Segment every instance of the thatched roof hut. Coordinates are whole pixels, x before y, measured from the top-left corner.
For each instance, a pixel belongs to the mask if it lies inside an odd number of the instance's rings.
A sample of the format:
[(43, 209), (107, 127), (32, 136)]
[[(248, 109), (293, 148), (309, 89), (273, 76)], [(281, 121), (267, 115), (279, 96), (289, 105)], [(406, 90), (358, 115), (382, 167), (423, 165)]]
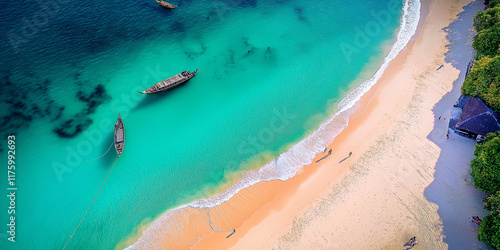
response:
[(480, 138), (491, 132), (495, 132), (500, 130), (500, 113), (494, 111), (486, 105), (483, 101), (476, 97), (468, 99), (463, 108), (462, 113), (459, 118), (456, 124), (455, 129), (456, 132), (470, 137), (476, 138)]

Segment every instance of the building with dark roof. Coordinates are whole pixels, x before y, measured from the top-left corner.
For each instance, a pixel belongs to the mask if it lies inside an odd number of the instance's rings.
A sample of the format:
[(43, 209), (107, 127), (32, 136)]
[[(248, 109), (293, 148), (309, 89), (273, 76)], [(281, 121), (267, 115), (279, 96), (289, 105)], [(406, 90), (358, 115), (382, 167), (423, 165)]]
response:
[(487, 133), (495, 132), (500, 130), (500, 113), (494, 111), (486, 105), (483, 101), (476, 97), (468, 99), (463, 107), (462, 112), (455, 126), (455, 132), (460, 134), (480, 140), (485, 137)]

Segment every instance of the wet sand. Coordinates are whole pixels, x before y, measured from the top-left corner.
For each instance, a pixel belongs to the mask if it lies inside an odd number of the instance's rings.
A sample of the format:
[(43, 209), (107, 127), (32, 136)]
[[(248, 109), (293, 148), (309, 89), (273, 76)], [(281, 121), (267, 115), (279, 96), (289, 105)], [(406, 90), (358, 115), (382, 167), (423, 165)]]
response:
[[(413, 40), (390, 65), (383, 77), (360, 102), (360, 107), (352, 117), (349, 125), (328, 148), (334, 151), (330, 157), (306, 167), (299, 175), (285, 182), (276, 181), (257, 184), (236, 195), (224, 206), (239, 206), (239, 210), (229, 210), (232, 226), (238, 231), (229, 238), (224, 238), (230, 233), (214, 233), (200, 241), (194, 249), (261, 249), (265, 248), (290, 249), (330, 249), (403, 248), (410, 237), (416, 236), (420, 247), (424, 249), (445, 249), (451, 244), (450, 237), (468, 239), (460, 247), (466, 249), (475, 249), (485, 246), (475, 240), (476, 231), (468, 221), (468, 212), (457, 214), (449, 209), (443, 214), (440, 200), (451, 200), (447, 207), (454, 205), (470, 212), (482, 213), (481, 193), (473, 188), (467, 175), (468, 163), (473, 157), (474, 142), (453, 134), (446, 140), (448, 122), (437, 116), (446, 116), (459, 94), (465, 67), (456, 69), (457, 63), (445, 61), (448, 44), (447, 34), (443, 29), (451, 24), (470, 1), (423, 1), (421, 26)], [(460, 220), (464, 226), (452, 229), (453, 235), (447, 234), (444, 222), (450, 217)], [(437, 176), (439, 169), (451, 165), (456, 168), (442, 176)], [(253, 198), (259, 201), (257, 206), (247, 201), (247, 197), (258, 197), (265, 194), (265, 199)], [(466, 24), (456, 33), (471, 34)], [(470, 9), (474, 14), (480, 4), (476, 3)], [(463, 44), (457, 51), (471, 45)], [(322, 158), (324, 154), (319, 154), (314, 161)], [(446, 182), (457, 183), (454, 187)], [(242, 205), (252, 204), (249, 208)]]
[[(470, 185), (470, 179), (467, 174), (468, 164), (472, 157), (475, 142), (452, 134), (446, 140), (447, 122), (438, 116), (446, 116), (458, 96), (465, 69), (460, 67), (463, 63), (445, 59), (449, 43), (444, 28), (450, 26), (470, 0), (423, 0), (420, 27), (413, 39), (391, 64), (377, 84), (360, 100), (356, 112), (351, 116), (349, 125), (333, 142), (325, 153), (318, 154), (311, 165), (305, 167), (294, 177), (286, 181), (261, 182), (239, 192), (228, 201), (214, 208), (187, 208), (174, 211), (170, 220), (165, 220), (165, 226), (156, 233), (162, 236), (148, 239), (146, 244), (152, 248), (171, 249), (188, 249), (196, 245), (194, 249), (345, 249), (408, 248), (405, 244), (411, 236), (416, 236), (421, 249), (444, 249), (450, 246), (452, 240), (467, 239), (461, 246), (465, 249), (474, 249), (484, 246), (474, 240), (476, 232), (472, 226), (466, 223), (469, 211), (482, 215), (480, 198), (481, 194)], [(449, 31), (471, 36), (470, 19), (467, 25), (458, 26), (459, 30)], [(451, 229), (450, 217), (464, 222), (463, 227)], [(471, 44), (463, 44), (454, 48), (459, 52)], [(475, 11), (481, 3), (475, 2), (469, 11)], [(324, 158), (330, 148), (333, 154)], [(449, 208), (464, 207), (459, 211)], [(473, 57), (471, 53), (462, 60)]]

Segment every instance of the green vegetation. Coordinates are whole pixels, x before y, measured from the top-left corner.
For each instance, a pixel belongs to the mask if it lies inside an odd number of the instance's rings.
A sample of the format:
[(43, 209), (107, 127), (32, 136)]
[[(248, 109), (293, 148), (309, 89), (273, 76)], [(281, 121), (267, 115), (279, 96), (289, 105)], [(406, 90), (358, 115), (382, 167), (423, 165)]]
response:
[[(477, 54), (475, 63), (470, 73), (467, 77), (462, 87), (462, 94), (480, 98), (496, 111), (500, 113), (500, 0), (492, 0), (486, 1), (490, 8), (485, 12), (479, 11), (474, 18), (474, 27), (478, 33), (473, 39), (472, 47), (476, 50)], [(477, 157), (470, 163), (472, 171), (471, 175), (474, 179), (474, 186), (482, 191), (493, 194), (489, 197), (485, 203), (485, 209), (489, 210), (490, 214), (484, 218), (479, 228), (478, 239), (500, 250), (500, 131), (487, 135), (483, 144), (477, 144), (474, 154)]]
[(494, 195), (490, 196), (485, 204), (485, 209), (489, 209), (491, 213), (483, 219), (481, 225), (478, 230), (479, 231), (478, 238), (479, 240), (489, 244), (497, 249), (500, 249), (500, 192), (498, 192)]
[(471, 174), (474, 179), (474, 186), (479, 189), (486, 192), (491, 193), (495, 193), (500, 191), (500, 131), (496, 133), (491, 133), (487, 135), (483, 144), (477, 144), (474, 154), (477, 157), (471, 161), (471, 166), (472, 172)]
[(462, 94), (470, 96), (476, 96), (484, 101), (492, 108), (496, 111), (500, 111), (500, 55), (492, 58), (488, 57), (484, 57), (476, 61), (474, 66), (470, 73), (466, 79), (462, 87)]
[(491, 8), (492, 7), (500, 6), (500, 0), (490, 0), (488, 1)]
[[(478, 33), (473, 40), (473, 47), (477, 52), (477, 59), (473, 68), (464, 83), (462, 89), (462, 93), (466, 95), (479, 97), (487, 103), (496, 111), (500, 111), (500, 0), (489, 1), (491, 8), (484, 12), (480, 10), (474, 18), (474, 26)], [(474, 154), (477, 158), (471, 161), (472, 176), (474, 180), (475, 187), (489, 193), (496, 194), (489, 197), (484, 208), (490, 210), (491, 214), (484, 218), (479, 229), (478, 239), (500, 250), (500, 132), (488, 134), (484, 143), (476, 145)]]
[[(496, 24), (488, 28), (486, 28), (478, 32), (478, 34), (473, 38), (473, 42), (472, 46), (477, 52), (478, 59), (485, 56), (494, 56), (499, 54), (500, 40), (500, 24), (497, 19)], [(479, 21), (483, 23), (477, 25), (487, 27), (489, 24), (489, 19), (484, 21)], [(494, 9), (500, 8), (498, 7)]]
[[(490, 196), (484, 204), (485, 208), (485, 209), (489, 210), (493, 212), (500, 213), (500, 192), (498, 192), (495, 194)], [(499, 232), (500, 234), (500, 231)]]
[(497, 112), (500, 112), (500, 0), (490, 1), (490, 6), (498, 6), (489, 9), (485, 12), (479, 11), (474, 18), (474, 26), (478, 33), (473, 39), (472, 47), (477, 51), (477, 55), (475, 64), (465, 81), (462, 88), (462, 94), (470, 96), (479, 97)]
[(477, 144), (474, 154), (477, 158), (471, 161), (472, 176), (474, 179), (474, 186), (479, 189), (492, 194), (485, 203), (485, 209), (490, 210), (491, 214), (484, 218), (478, 230), (479, 230), (478, 239), (500, 250), (500, 131), (487, 135), (483, 144)]
[(485, 12), (481, 11), (476, 14), (473, 21), (474, 21), (473, 25), (477, 32), (493, 27), (495, 24), (499, 23), (500, 17), (500, 9), (498, 8), (490, 8)]

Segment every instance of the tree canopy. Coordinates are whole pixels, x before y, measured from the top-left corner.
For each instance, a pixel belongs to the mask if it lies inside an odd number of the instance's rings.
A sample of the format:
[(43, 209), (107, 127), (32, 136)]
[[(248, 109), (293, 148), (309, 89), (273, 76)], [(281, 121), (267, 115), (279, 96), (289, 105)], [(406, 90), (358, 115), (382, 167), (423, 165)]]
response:
[(487, 135), (483, 144), (477, 144), (474, 154), (477, 157), (471, 161), (471, 166), (472, 172), (471, 174), (474, 179), (474, 186), (479, 189), (489, 193), (495, 193), (500, 191), (500, 131), (495, 133), (491, 133)]
[(492, 108), (496, 111), (500, 111), (500, 55), (492, 58), (488, 57), (485, 57), (478, 60), (476, 62), (470, 73), (466, 79), (462, 87), (462, 94), (470, 96), (476, 96), (483, 100)]
[(500, 0), (489, 0), (488, 3), (489, 1), (489, 6), (492, 7), (500, 6)]
[[(478, 33), (473, 39), (472, 47), (476, 50), (477, 54), (475, 63), (470, 73), (467, 77), (462, 87), (463, 95), (476, 96), (484, 101), (496, 111), (500, 113), (500, 0), (490, 0), (485, 2), (491, 7), (485, 12), (479, 11), (474, 18), (474, 27)], [(478, 239), (500, 250), (500, 131), (487, 135), (483, 144), (477, 144), (474, 154), (476, 158), (470, 162), (472, 171), (471, 175), (474, 179), (474, 186), (479, 189), (492, 194), (485, 203), (485, 209), (490, 210), (491, 214), (484, 218), (479, 229)]]
[(476, 14), (473, 20), (473, 25), (477, 32), (493, 27), (496, 24), (500, 22), (500, 8), (490, 8), (485, 12), (481, 11)]
[(487, 135), (484, 144), (477, 144), (474, 154), (477, 158), (471, 162), (472, 174), (474, 181), (474, 186), (484, 191), (492, 194), (484, 204), (485, 209), (489, 210), (490, 214), (483, 219), (479, 228), (478, 239), (492, 246), (497, 249), (500, 249), (500, 130), (496, 133), (491, 133)]
[(490, 196), (485, 204), (485, 209), (489, 209), (491, 213), (483, 219), (481, 225), (478, 230), (479, 231), (478, 238), (479, 240), (484, 242), (496, 248), (496, 249), (500, 249), (500, 191), (495, 194)]
[(484, 101), (497, 112), (500, 112), (500, 0), (490, 1), (490, 6), (498, 6), (489, 9), (485, 12), (481, 11), (476, 14), (474, 18), (474, 26), (478, 34), (474, 37), (472, 46), (477, 52), (476, 60), (473, 68), (463, 84), (462, 91), (463, 95), (478, 97)]
[[(480, 58), (486, 56), (494, 56), (499, 54), (500, 40), (500, 23), (496, 20), (497, 22), (492, 26), (488, 28), (483, 28), (490, 25), (489, 20), (481, 21), (481, 24), (478, 24), (479, 27), (483, 27), (473, 39), (472, 47), (477, 51), (477, 57)], [(494, 9), (500, 8), (498, 7)]]

